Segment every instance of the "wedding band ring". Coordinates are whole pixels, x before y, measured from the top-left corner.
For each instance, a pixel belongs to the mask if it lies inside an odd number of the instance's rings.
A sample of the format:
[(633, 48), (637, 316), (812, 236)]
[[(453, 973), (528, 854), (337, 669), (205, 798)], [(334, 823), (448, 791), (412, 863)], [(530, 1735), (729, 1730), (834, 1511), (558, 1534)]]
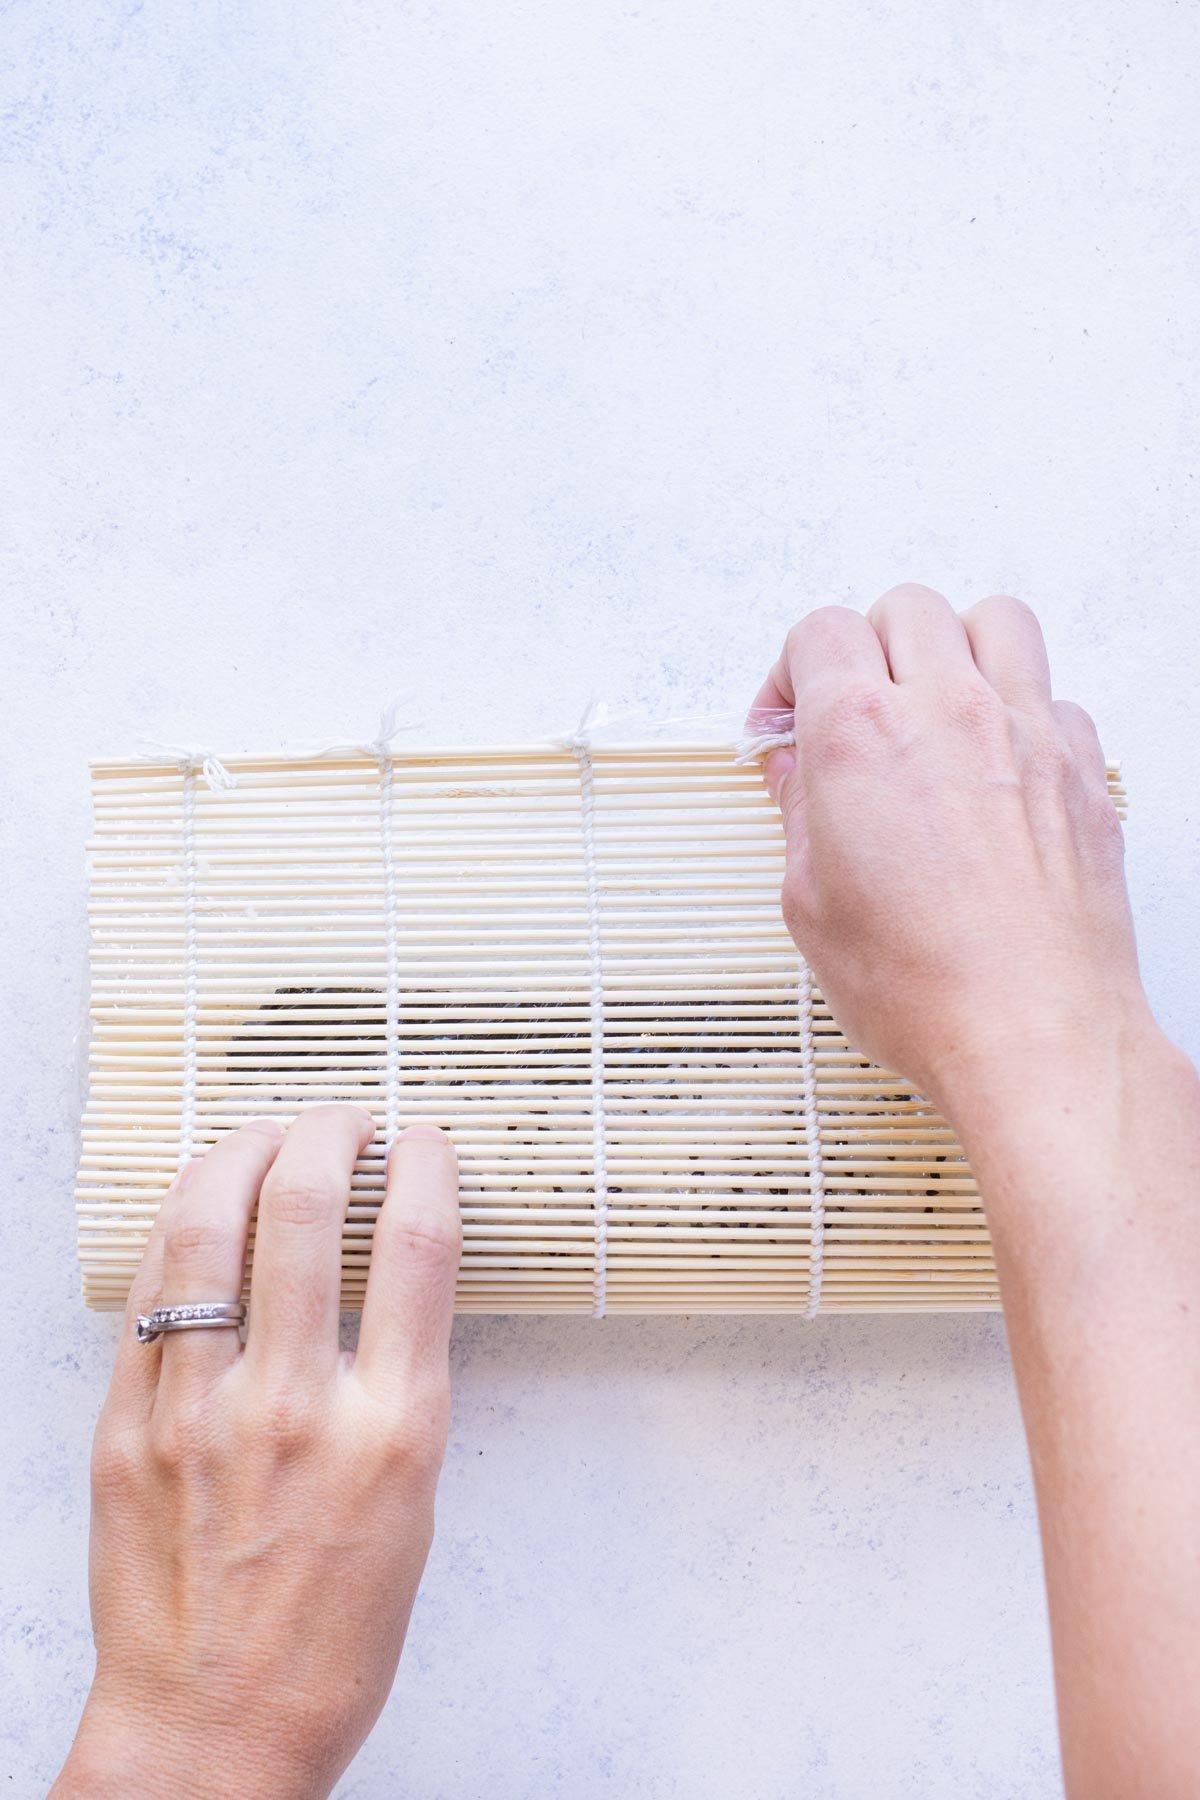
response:
[(136, 1320), (136, 1335), (139, 1342), (150, 1343), (165, 1333), (179, 1330), (237, 1328), (244, 1324), (248, 1313), (247, 1305), (240, 1301), (159, 1306), (148, 1315), (139, 1315)]

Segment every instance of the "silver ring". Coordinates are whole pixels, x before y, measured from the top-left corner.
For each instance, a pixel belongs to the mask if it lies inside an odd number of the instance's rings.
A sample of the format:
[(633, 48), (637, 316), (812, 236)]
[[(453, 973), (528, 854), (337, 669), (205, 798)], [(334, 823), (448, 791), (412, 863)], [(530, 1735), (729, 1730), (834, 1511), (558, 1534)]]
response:
[(240, 1301), (159, 1306), (149, 1315), (139, 1315), (136, 1320), (136, 1335), (139, 1342), (150, 1343), (166, 1332), (191, 1329), (238, 1328), (245, 1322), (248, 1312), (246, 1304)]

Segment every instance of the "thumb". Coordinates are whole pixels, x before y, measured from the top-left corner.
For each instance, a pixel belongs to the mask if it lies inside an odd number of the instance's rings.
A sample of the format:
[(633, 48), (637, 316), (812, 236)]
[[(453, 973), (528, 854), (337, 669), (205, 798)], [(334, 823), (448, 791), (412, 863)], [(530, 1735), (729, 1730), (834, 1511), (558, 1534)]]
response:
[(794, 775), (797, 764), (796, 750), (791, 746), (777, 748), (768, 752), (763, 760), (762, 767), (767, 788), (772, 798), (782, 811), (784, 804), (784, 790), (789, 778)]

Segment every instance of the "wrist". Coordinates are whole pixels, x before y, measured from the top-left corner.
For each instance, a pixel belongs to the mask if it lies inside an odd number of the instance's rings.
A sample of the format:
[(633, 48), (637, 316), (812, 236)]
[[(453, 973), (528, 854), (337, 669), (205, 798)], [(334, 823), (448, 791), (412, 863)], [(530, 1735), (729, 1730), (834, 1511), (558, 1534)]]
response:
[(1082, 1117), (1099, 1109), (1109, 1114), (1117, 1096), (1136, 1080), (1141, 1069), (1182, 1055), (1154, 1020), (1140, 987), (1133, 993), (1103, 995), (1095, 1005), (1067, 1008), (981, 1040), (964, 1032), (956, 1041), (951, 1037), (930, 1085), (930, 1096), (957, 1134), (971, 1160), (994, 1151), (1036, 1144), (1048, 1119)]
[[(1161, 1227), (1179, 1202), (1174, 1187), (1146, 1179), (1155, 1156), (1170, 1146), (1181, 1167), (1194, 1160), (1200, 1115), (1200, 1083), (1190, 1059), (1162, 1031), (1145, 1008), (1139, 1017), (1115, 1017), (1066, 1056), (1032, 1054), (1018, 1067), (1007, 1065), (991, 1070), (988, 1081), (951, 1097), (945, 1114), (957, 1133), (979, 1185), (997, 1254), (1006, 1261), (1014, 1239), (1034, 1258), (1068, 1245), (1076, 1272), (1083, 1269), (1078, 1247), (1116, 1246), (1128, 1228), (1143, 1237), (1152, 1219)], [(1163, 1246), (1170, 1246), (1171, 1233), (1161, 1232)]]
[(269, 1745), (246, 1741), (250, 1734), (209, 1729), (202, 1720), (189, 1724), (141, 1715), (137, 1710), (97, 1699), (94, 1692), (86, 1705), (74, 1743), (48, 1800), (127, 1800), (134, 1793), (169, 1793), (183, 1797), (213, 1792), (236, 1793), (240, 1800), (324, 1800), (330, 1789), (317, 1775), (296, 1769), (293, 1757), (275, 1754)]

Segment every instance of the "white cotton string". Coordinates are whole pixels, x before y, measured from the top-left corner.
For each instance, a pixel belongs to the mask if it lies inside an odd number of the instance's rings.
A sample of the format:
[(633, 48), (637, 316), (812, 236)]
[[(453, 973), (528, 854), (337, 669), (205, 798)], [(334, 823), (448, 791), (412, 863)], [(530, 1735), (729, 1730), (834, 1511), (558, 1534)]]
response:
[[(593, 703), (586, 712), (589, 743), (601, 729), (608, 730), (620, 725), (631, 725), (655, 733), (685, 728), (698, 730), (715, 743), (729, 744), (734, 714), (703, 713), (666, 715), (635, 711), (612, 715), (604, 705)], [(393, 701), (383, 714), (377, 736), (372, 741), (276, 746), (271, 752), (272, 757), (287, 756), (299, 760), (346, 759), (363, 757), (375, 760), (391, 748), (396, 736), (415, 730), (421, 721), (412, 719), (397, 722), (398, 702)], [(793, 744), (792, 713), (787, 709), (759, 708), (753, 710), (734, 746), (735, 760), (740, 764), (751, 764), (773, 749)], [(196, 766), (213, 792), (221, 792), (237, 786), (237, 778), (214, 753), (200, 749), (188, 750), (147, 738), (140, 741), (166, 753), (165, 758), (183, 767)], [(577, 734), (551, 740), (558, 746), (574, 749)], [(157, 762), (160, 758), (147, 756), (144, 760)]]
[[(378, 760), (389, 751), (396, 737), (415, 728), (419, 721), (411, 720), (398, 721), (399, 701), (394, 699), (382, 713), (377, 734), (371, 741), (313, 745), (294, 745), (289, 749), (271, 751), (272, 756), (288, 755), (298, 760), (363, 757)], [(140, 742), (165, 753), (166, 759), (176, 763), (182, 769), (197, 767), (210, 789), (216, 793), (237, 787), (237, 778), (213, 752), (201, 749), (190, 750), (144, 736)], [(147, 755), (143, 760), (156, 761), (161, 759)]]
[[(592, 742), (599, 730), (611, 731), (617, 725), (632, 725), (655, 734), (682, 728), (698, 730), (715, 743), (729, 743), (729, 730), (737, 715), (709, 713), (662, 715), (642, 711), (611, 715), (604, 704), (593, 701), (586, 713), (588, 742)], [(746, 719), (742, 733), (733, 744), (736, 763), (748, 765), (773, 749), (795, 743), (793, 711), (785, 708), (754, 708)], [(550, 740), (556, 745), (574, 749), (579, 735), (578, 729), (575, 734)]]
[(197, 869), (195, 816), (196, 794), (196, 763), (190, 760), (184, 765), (181, 807), (181, 839), (184, 891), (183, 901), (184, 913), (182, 1079), (179, 1138), (179, 1167), (183, 1168), (193, 1155), (197, 1088), (198, 1028)]
[(382, 864), (387, 976), (386, 997), (386, 1078), (385, 1145), (390, 1146), (399, 1129), (400, 1042), (400, 1003), (399, 940), (393, 834), (394, 758), (381, 733), (381, 742), (374, 748), (379, 764), (379, 818)]
[[(180, 1167), (191, 1158), (194, 1146), (198, 1067), (197, 869), (195, 830), (197, 772), (214, 794), (235, 789), (238, 780), (211, 750), (187, 750), (145, 739), (179, 765), (183, 780), (181, 833), (184, 883), (184, 966), (183, 1064), (180, 1124)], [(395, 702), (383, 713), (377, 738), (371, 744), (331, 747), (316, 754), (363, 754), (377, 759), (380, 770), (380, 828), (383, 871), (387, 963), (386, 1082), (386, 1142), (391, 1143), (399, 1128), (400, 1042), (400, 999), (397, 900), (392, 836), (393, 758), (391, 742), (407, 725), (397, 724)]]
[(824, 1269), (825, 1191), (817, 1087), (812, 978), (808, 965), (802, 962), (799, 981), (798, 1008), (800, 1039), (801, 1087), (804, 1112), (810, 1219), (810, 1261), (805, 1318), (814, 1319), (820, 1307)]
[[(199, 770), (210, 790), (214, 792), (227, 791), (237, 786), (236, 778), (213, 752), (201, 749), (189, 750), (148, 738), (141, 740), (166, 753), (169, 760), (176, 763), (184, 774)], [(144, 760), (159, 760), (148, 757)]]
[[(802, 1094), (809, 1187), (810, 1259), (805, 1318), (815, 1319), (821, 1304), (824, 1270), (825, 1192), (817, 1081), (812, 978), (807, 963), (801, 962), (798, 989), (798, 1014)], [(789, 709), (755, 708), (746, 720), (746, 732), (735, 748), (735, 762), (745, 765), (757, 762), (770, 751), (796, 743), (794, 713)]]
[(219, 760), (216, 756), (210, 753), (205, 755), (201, 763), (201, 771), (208, 786), (212, 792), (226, 791), (236, 787), (236, 778)]
[[(617, 725), (633, 724), (656, 733), (685, 727), (700, 730), (717, 741), (729, 742), (727, 732), (736, 715), (704, 714), (655, 715), (643, 712), (609, 715), (606, 708), (593, 702), (586, 713), (588, 742), (602, 726), (606, 731)], [(745, 721), (742, 733), (733, 744), (735, 762), (742, 766), (756, 762), (772, 750), (795, 744), (794, 714), (791, 708), (755, 707)], [(553, 739), (554, 743), (575, 749), (579, 732), (570, 737)]]
[(580, 774), (581, 818), (588, 924), (590, 999), (591, 1106), (593, 1145), (594, 1232), (593, 1317), (605, 1317), (607, 1294), (607, 1238), (608, 1214), (607, 1143), (605, 1100), (605, 1016), (599, 882), (595, 836), (595, 797), (594, 772), (589, 733), (603, 716), (603, 708), (594, 702), (587, 707), (574, 734), (562, 741), (576, 756)]
[(419, 721), (407, 720), (398, 722), (399, 700), (393, 700), (382, 713), (378, 732), (374, 740), (367, 743), (351, 743), (327, 745), (305, 750), (296, 749), (289, 753), (303, 760), (319, 760), (323, 758), (365, 756), (380, 760), (391, 753), (393, 744), (397, 736), (414, 729)]
[(746, 720), (743, 733), (735, 747), (735, 763), (745, 765), (758, 761), (772, 750), (788, 747), (795, 743), (795, 721), (792, 709), (762, 707), (753, 709)]
[(773, 750), (795, 745), (795, 734), (794, 730), (766, 733), (757, 736), (743, 736), (735, 746), (735, 762), (740, 765), (747, 765), (757, 761)]

